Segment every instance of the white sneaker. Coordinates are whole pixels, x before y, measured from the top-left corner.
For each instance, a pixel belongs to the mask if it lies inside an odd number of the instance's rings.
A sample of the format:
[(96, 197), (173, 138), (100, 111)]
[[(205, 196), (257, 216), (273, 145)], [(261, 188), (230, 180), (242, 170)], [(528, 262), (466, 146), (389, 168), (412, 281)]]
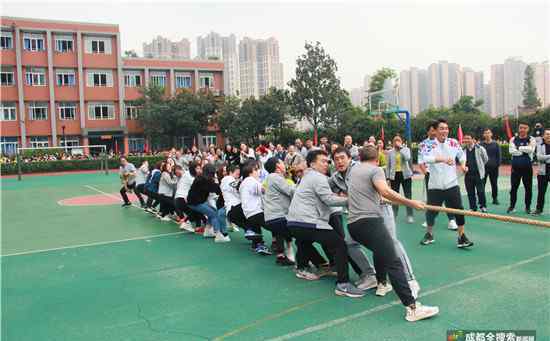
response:
[(392, 287), (391, 284), (387, 283), (385, 285), (381, 283), (380, 282), (377, 286), (376, 295), (379, 296), (384, 296), (391, 291), (392, 291)]
[(377, 287), (377, 280), (375, 276), (371, 275), (369, 276), (361, 276), (361, 277), (355, 284), (358, 289), (365, 291)]
[(214, 242), (218, 243), (222, 243), (229, 242), (231, 241), (229, 237), (230, 236), (225, 236), (220, 232), (218, 232), (215, 237)]
[(420, 289), (419, 283), (415, 280), (409, 280), (408, 283), (412, 293), (412, 295), (416, 300), (418, 297), (418, 296)]
[(171, 221), (172, 221), (172, 218), (170, 216), (166, 215), (166, 216), (160, 218), (160, 220), (164, 222)]
[(448, 227), (449, 230), (457, 230), (458, 228), (458, 227), (455, 220), (454, 219), (450, 219), (452, 220), (449, 220)]
[(407, 223), (409, 224), (413, 224), (414, 222), (414, 218), (412, 216), (408, 216), (407, 219)]
[(231, 224), (229, 225), (232, 232), (238, 232), (240, 231), (238, 227), (234, 224)]
[(422, 223), (422, 227), (427, 228), (427, 222), (423, 222), (425, 223)]
[(312, 272), (305, 270), (297, 270), (296, 273), (296, 277), (299, 278), (310, 281), (319, 280), (320, 278), (318, 275)]
[(191, 224), (185, 221), (184, 221), (179, 225), (180, 230), (185, 231), (192, 233), (194, 233), (194, 229), (191, 225)]
[(409, 308), (411, 307), (406, 307), (406, 314), (405, 319), (410, 322), (413, 322), (428, 318), (436, 315), (440, 312), (438, 307), (424, 306), (419, 303), (421, 302), (415, 302), (416, 309)]
[(208, 238), (212, 238), (216, 236), (212, 227), (208, 228), (205, 228), (204, 232), (203, 233), (203, 237)]

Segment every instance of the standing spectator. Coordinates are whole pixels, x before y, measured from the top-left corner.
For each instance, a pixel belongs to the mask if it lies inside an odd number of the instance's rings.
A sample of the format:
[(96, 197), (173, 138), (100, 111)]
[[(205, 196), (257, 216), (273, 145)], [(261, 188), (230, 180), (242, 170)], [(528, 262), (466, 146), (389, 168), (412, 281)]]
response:
[(288, 152), (286, 156), (284, 161), (287, 168), (291, 169), (304, 160), (303, 156), (297, 152), (296, 148), (293, 144), (288, 147)]
[(300, 154), (305, 159), (307, 155), (307, 150), (305, 146), (303, 144), (301, 140), (299, 138), (295, 140), (295, 142), (296, 152)]
[(378, 140), (376, 145), (379, 152), (379, 160), (378, 158), (379, 163), (379, 167), (385, 168), (387, 163), (386, 158), (386, 152), (384, 148), (384, 143), (382, 140)]
[(248, 147), (245, 143), (241, 143), (240, 146), (240, 164), (241, 166), (248, 162), (250, 159), (254, 160), (255, 158), (254, 150), (253, 149)]
[(543, 138), (544, 130), (543, 125), (539, 122), (538, 121), (535, 125), (534, 134), (535, 139), (537, 143), (537, 145), (539, 145), (543, 143)]
[(485, 175), (483, 178), (483, 189), (485, 189), (487, 178), (491, 179), (490, 180), (492, 197), (494, 205), (499, 205), (498, 196), (498, 181), (499, 169), (501, 162), (501, 154), (500, 145), (491, 139), (493, 135), (491, 129), (486, 128), (483, 133), (484, 141), (480, 145), (485, 148), (488, 156), (488, 161), (485, 166)]
[(537, 158), (539, 162), (539, 169), (537, 177), (538, 186), (537, 205), (536, 209), (533, 213), (534, 215), (538, 215), (542, 214), (544, 206), (545, 200), (545, 196), (548, 184), (550, 180), (550, 128), (546, 128), (543, 135), (543, 143), (538, 145), (537, 150)]
[(351, 136), (352, 135), (346, 135), (344, 138), (344, 148), (348, 149), (350, 153), (352, 160), (357, 161), (359, 160), (359, 151), (357, 146), (353, 145), (353, 140)]
[[(467, 133), (464, 136), (465, 147), (464, 151), (466, 154), (466, 165), (468, 170), (465, 176), (465, 185), (468, 196), (470, 209), (476, 212), (478, 207), (477, 203), (479, 200), (479, 205), (480, 211), (485, 213), (487, 212), (486, 205), (486, 197), (482, 179), (485, 177), (485, 165), (488, 161), (488, 156), (485, 148), (476, 143), (472, 136)], [(477, 201), (476, 198), (476, 191), (477, 193)]]
[(277, 144), (275, 154), (274, 156), (283, 161), (285, 160), (286, 156), (286, 152), (281, 144)]
[[(390, 184), (393, 191), (399, 193), (401, 187), (403, 187), (404, 196), (408, 199), (412, 199), (412, 162), (411, 151), (407, 146), (403, 144), (402, 138), (396, 135), (393, 139), (393, 147), (389, 152), (387, 158), (387, 176), (390, 181)], [(413, 209), (407, 205), (407, 223), (414, 223), (413, 214)], [(397, 205), (393, 205), (394, 216), (397, 218), (399, 206)], [(381, 151), (379, 148), (378, 152), (380, 155)]]
[(534, 137), (528, 135), (529, 131), (529, 125), (525, 122), (519, 122), (519, 134), (510, 140), (509, 147), (509, 151), (512, 158), (511, 188), (510, 195), (510, 205), (507, 210), (507, 214), (514, 212), (517, 199), (517, 192), (521, 181), (523, 183), (525, 190), (525, 212), (530, 214), (530, 209), (532, 198), (532, 176), (533, 178), (532, 161), (536, 146), (536, 141)]

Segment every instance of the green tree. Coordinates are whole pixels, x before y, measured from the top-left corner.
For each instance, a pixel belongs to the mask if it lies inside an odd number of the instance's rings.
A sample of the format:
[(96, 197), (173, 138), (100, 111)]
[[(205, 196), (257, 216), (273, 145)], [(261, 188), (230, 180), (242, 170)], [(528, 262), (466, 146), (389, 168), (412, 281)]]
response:
[(135, 50), (128, 50), (124, 51), (124, 57), (129, 58), (137, 58), (138, 56), (138, 55)]
[[(383, 90), (385, 81), (389, 79), (394, 79), (397, 75), (393, 69), (384, 67), (384, 68), (380, 69), (375, 73), (371, 79), (369, 86), (369, 93), (371, 93)], [(370, 105), (367, 101), (366, 107), (368, 108), (370, 107), (374, 110), (378, 109), (378, 104), (383, 100), (383, 94), (377, 94), (370, 97)]]
[(288, 83), (292, 90), (291, 97), (293, 115), (299, 119), (305, 119), (313, 126), (314, 134), (314, 140), (317, 139), (319, 128), (335, 122), (336, 118), (342, 111), (339, 105), (339, 99), (342, 92), (340, 81), (335, 75), (338, 69), (336, 63), (324, 49), (318, 41), (314, 45), (306, 41), (305, 46), (306, 52), (297, 59), (296, 76)]
[(465, 113), (477, 113), (477, 114), (481, 113), (481, 109), (480, 109), (483, 104), (483, 100), (476, 100), (471, 96), (463, 96), (452, 106), (451, 110), (456, 113), (462, 112)]
[(523, 104), (525, 108), (532, 109), (536, 109), (542, 106), (540, 98), (538, 98), (537, 94), (537, 90), (534, 81), (534, 72), (531, 66), (529, 64), (525, 70), (525, 74), (523, 92)]

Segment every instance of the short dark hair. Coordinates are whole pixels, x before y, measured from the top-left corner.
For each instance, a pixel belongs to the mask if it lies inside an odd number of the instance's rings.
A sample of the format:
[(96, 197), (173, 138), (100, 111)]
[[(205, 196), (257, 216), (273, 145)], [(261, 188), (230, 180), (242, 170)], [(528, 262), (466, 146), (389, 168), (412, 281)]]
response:
[(492, 132), (492, 129), (488, 127), (487, 127), (483, 129), (483, 132), (489, 131)]
[(351, 153), (349, 149), (342, 146), (339, 146), (334, 150), (333, 155), (344, 153), (346, 154), (348, 158), (351, 158)]
[(436, 124), (435, 128), (437, 129), (440, 124), (443, 123), (447, 124), (448, 126), (448, 122), (447, 119), (443, 118), (439, 118), (435, 121), (436, 123)]
[(361, 161), (368, 161), (378, 159), (378, 149), (376, 146), (368, 145), (364, 147), (359, 151), (359, 157)]
[(518, 126), (521, 125), (527, 125), (529, 128), (529, 123), (527, 121), (521, 120), (520, 120), (518, 124)]
[(277, 164), (282, 161), (279, 158), (275, 157), (271, 157), (265, 162), (264, 167), (267, 172), (271, 174), (271, 173), (275, 172)]
[(257, 164), (254, 160), (254, 162), (249, 162), (245, 163), (242, 169), (242, 178), (244, 179), (251, 175), (256, 168), (257, 170)]
[(235, 164), (229, 164), (227, 168), (227, 172), (230, 173), (232, 173), (240, 167)]
[(315, 150), (309, 151), (306, 157), (307, 166), (310, 167), (312, 163), (314, 163), (320, 155), (328, 156), (328, 153), (325, 151), (319, 149)]
[(437, 124), (438, 124), (436, 120), (429, 120), (428, 123), (426, 131), (429, 131), (431, 128), (436, 129), (437, 129)]
[(196, 171), (196, 167), (200, 165), (195, 161), (191, 161), (189, 164), (189, 172), (191, 176), (196, 177), (197, 175)]
[(177, 164), (176, 163), (175, 170), (183, 170), (183, 167), (181, 165)]
[(214, 179), (216, 172), (216, 167), (212, 164), (206, 164), (203, 168), (203, 176), (207, 178), (208, 179)]

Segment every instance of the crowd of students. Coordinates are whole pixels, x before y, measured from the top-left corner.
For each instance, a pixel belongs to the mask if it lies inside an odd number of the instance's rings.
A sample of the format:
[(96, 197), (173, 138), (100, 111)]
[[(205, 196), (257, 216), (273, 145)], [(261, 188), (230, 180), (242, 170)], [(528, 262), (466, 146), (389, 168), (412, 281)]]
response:
[[(330, 275), (337, 276), (335, 294), (350, 297), (363, 297), (366, 290), (375, 289), (376, 295), (383, 296), (394, 289), (406, 309), (405, 320), (415, 321), (437, 315), (439, 308), (421, 305), (417, 300), (420, 287), (405, 249), (397, 237), (395, 219), (400, 205), (406, 206), (407, 222), (414, 223), (413, 210), (425, 210), (425, 203), (412, 199), (412, 183), (413, 169), (411, 151), (400, 136), (393, 137), (391, 149), (385, 150), (382, 142), (371, 137), (361, 148), (353, 144), (352, 136), (346, 136), (342, 145), (329, 143), (324, 137), (316, 147), (310, 139), (304, 144), (299, 140), (285, 150), (281, 145), (263, 144), (254, 150), (243, 143), (239, 148), (229, 145), (222, 150), (210, 149), (206, 155), (194, 148), (186, 152), (173, 149), (165, 160), (153, 166), (145, 162), (137, 168), (122, 157), (120, 172), (124, 184), (120, 192), (126, 207), (131, 205), (126, 192), (134, 191), (143, 209), (164, 221), (175, 220), (183, 231), (201, 234), (217, 243), (231, 242), (229, 231), (243, 231), (252, 251), (265, 256), (275, 253), (276, 263), (282, 266), (293, 266), (297, 279), (313, 280)], [(478, 144), (466, 133), (464, 147), (449, 136), (449, 127), (444, 118), (430, 123), (427, 138), (420, 144), (418, 162), (425, 179), (427, 204), (463, 209), (457, 167), (465, 174), (465, 181), (471, 209), (482, 211), (487, 209), (484, 194), (485, 181), (489, 178), (493, 189), (493, 203), (497, 205), (499, 149), (495, 149), (489, 130), (484, 131), (484, 144)], [(512, 191), (517, 190), (514, 179), (523, 177), (527, 160), (532, 161), (531, 140), (521, 126), (519, 135), (511, 140), (512, 164)], [(550, 130), (545, 130), (543, 143), (538, 146), (539, 176), (548, 183), (550, 153)], [(457, 231), (457, 248), (473, 247), (465, 232), (464, 215), (449, 215), (449, 228)], [(427, 230), (420, 244), (427, 245), (434, 243), (433, 228), (437, 212), (427, 210), (425, 226)], [(373, 252), (373, 267), (363, 251), (363, 246)], [(349, 264), (360, 280), (350, 283)], [(271, 232), (272, 243), (270, 248), (266, 245), (263, 236)], [(321, 245), (324, 257), (315, 246), (315, 242)], [(547, 188), (539, 184), (539, 193)], [(402, 186), (404, 197), (398, 193)], [(345, 228), (344, 215), (348, 216)]]

